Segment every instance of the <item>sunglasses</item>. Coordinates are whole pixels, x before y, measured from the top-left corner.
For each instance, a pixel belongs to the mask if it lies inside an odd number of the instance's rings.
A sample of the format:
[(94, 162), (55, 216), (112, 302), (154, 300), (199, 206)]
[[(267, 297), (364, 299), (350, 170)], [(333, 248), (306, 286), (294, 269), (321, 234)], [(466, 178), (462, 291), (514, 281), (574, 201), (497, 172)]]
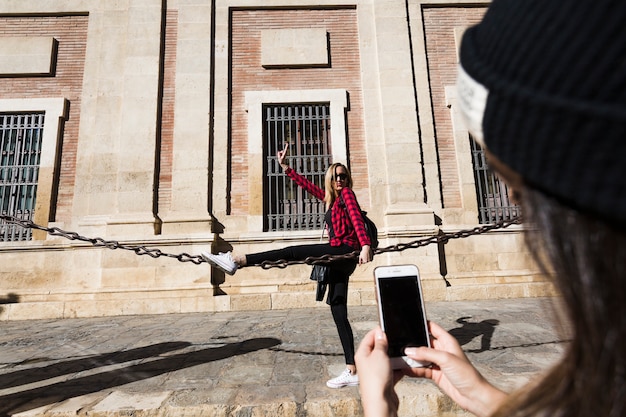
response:
[(343, 181), (347, 180), (348, 177), (347, 174), (341, 173), (335, 175), (335, 181)]

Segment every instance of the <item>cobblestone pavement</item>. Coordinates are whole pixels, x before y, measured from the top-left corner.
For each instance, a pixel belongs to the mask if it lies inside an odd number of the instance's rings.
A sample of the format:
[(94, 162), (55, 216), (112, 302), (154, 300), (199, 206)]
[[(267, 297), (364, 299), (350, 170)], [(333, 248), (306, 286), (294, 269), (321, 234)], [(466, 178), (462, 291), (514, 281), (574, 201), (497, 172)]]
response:
[[(352, 416), (361, 414), (358, 388), (328, 389), (324, 382), (344, 370), (342, 351), (329, 309), (321, 302), (318, 308), (285, 310), (130, 316), (81, 319), (10, 321), (0, 323), (0, 416), (129, 416)], [(425, 304), (429, 318), (450, 330), (459, 340), (471, 359), (489, 380), (506, 389), (512, 389), (545, 370), (559, 358), (567, 342), (551, 324), (551, 307), (556, 298), (529, 298), (479, 301), (434, 302)], [(397, 387), (401, 400), (401, 414), (406, 416), (465, 415), (429, 381), (404, 378)], [(377, 323), (375, 306), (348, 307), (357, 345), (364, 334)]]

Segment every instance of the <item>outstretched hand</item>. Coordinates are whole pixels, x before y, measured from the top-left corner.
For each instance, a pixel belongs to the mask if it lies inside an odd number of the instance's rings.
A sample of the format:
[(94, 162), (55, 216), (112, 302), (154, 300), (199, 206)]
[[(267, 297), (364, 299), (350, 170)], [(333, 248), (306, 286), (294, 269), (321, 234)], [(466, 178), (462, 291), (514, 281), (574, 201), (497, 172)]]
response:
[(285, 170), (290, 166), (285, 162), (285, 158), (288, 150), (289, 145), (290, 144), (286, 143), (284, 149), (277, 152), (277, 158), (278, 162), (284, 171)]

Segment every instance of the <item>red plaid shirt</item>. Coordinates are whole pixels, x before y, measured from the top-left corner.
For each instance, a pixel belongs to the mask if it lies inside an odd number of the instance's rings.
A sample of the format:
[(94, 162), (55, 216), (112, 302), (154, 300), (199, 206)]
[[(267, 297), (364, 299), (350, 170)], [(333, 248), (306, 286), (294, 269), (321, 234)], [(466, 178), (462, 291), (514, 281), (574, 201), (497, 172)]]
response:
[[(371, 245), (370, 239), (366, 232), (365, 227), (359, 206), (354, 192), (348, 186), (341, 189), (341, 196), (336, 199), (331, 209), (332, 228), (335, 235), (330, 238), (330, 246), (340, 246), (342, 243), (350, 246), (357, 250), (366, 245)], [(297, 185), (305, 190), (318, 199), (323, 200), (325, 195), (325, 191), (289, 167), (285, 172)]]

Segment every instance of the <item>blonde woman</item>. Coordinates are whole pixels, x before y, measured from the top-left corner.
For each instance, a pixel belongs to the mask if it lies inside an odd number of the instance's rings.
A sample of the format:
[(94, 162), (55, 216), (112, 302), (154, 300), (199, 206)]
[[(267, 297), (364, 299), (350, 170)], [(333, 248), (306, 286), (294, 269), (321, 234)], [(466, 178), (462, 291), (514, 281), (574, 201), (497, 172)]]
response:
[(326, 302), (330, 305), (331, 313), (337, 328), (345, 359), (346, 368), (342, 374), (327, 381), (327, 387), (334, 388), (358, 385), (358, 378), (354, 358), (355, 349), (353, 332), (348, 319), (347, 304), (348, 286), (349, 278), (358, 264), (366, 263), (372, 261), (373, 253), (356, 197), (352, 189), (352, 180), (349, 169), (341, 163), (334, 163), (327, 170), (325, 176), (325, 189), (322, 189), (293, 170), (285, 161), (288, 145), (284, 149), (277, 152), (277, 159), (285, 174), (299, 186), (326, 204), (325, 222), (329, 239), (327, 243), (291, 246), (280, 249), (251, 254), (239, 255), (228, 253), (212, 254), (203, 252), (202, 256), (206, 261), (230, 275), (234, 274), (237, 270), (246, 266), (257, 265), (265, 261), (292, 260), (303, 260), (309, 257), (317, 257), (325, 255), (343, 255), (359, 251), (358, 259), (336, 262), (332, 263), (328, 280), (328, 293)]

